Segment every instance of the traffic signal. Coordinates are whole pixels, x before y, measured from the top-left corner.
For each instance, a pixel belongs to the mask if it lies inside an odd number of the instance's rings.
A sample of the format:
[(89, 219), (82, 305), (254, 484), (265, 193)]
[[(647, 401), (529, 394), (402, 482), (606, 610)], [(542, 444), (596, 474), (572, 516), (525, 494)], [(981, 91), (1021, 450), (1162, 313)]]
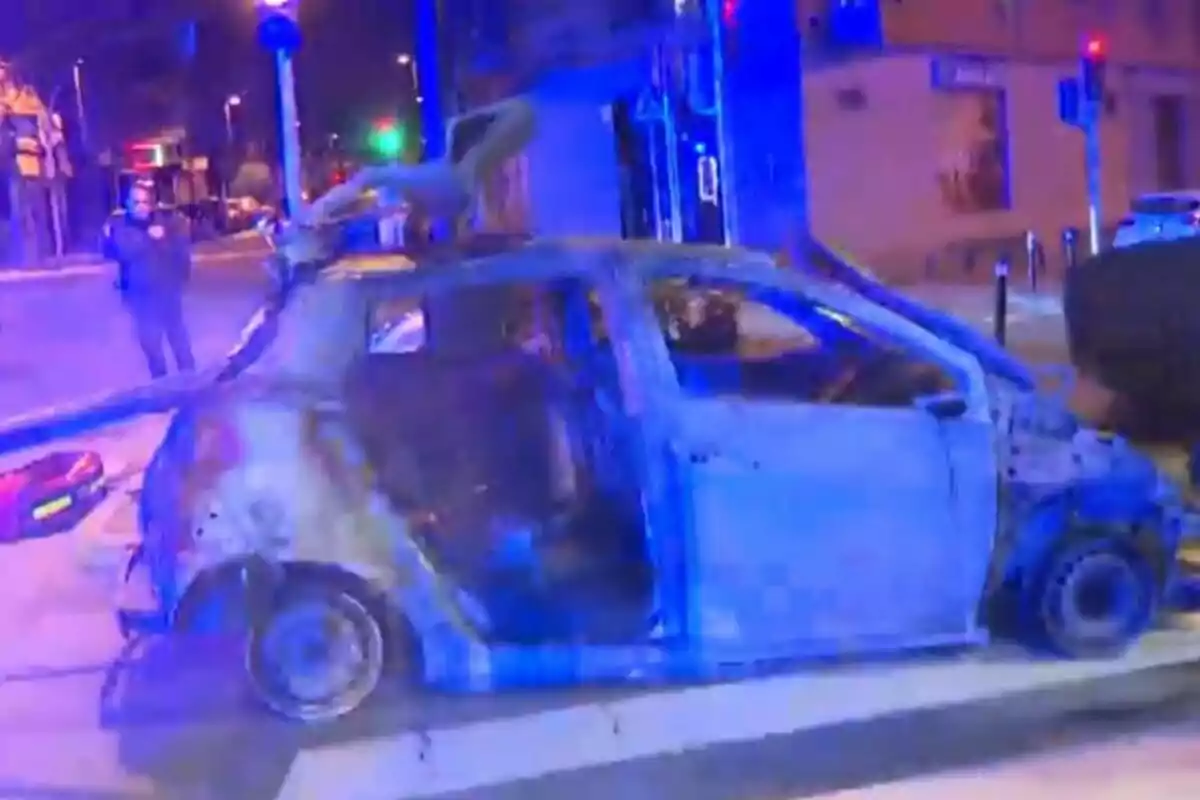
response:
[(300, 48), (302, 41), (298, 15), (298, 0), (255, 0), (259, 18), (257, 37), (260, 45), (269, 50), (276, 51), (294, 52)]
[(1083, 97), (1087, 102), (1103, 102), (1106, 95), (1106, 78), (1108, 54), (1108, 48), (1105, 40), (1097, 36), (1090, 36), (1085, 40), (1081, 59), (1081, 85)]
[(722, 24), (728, 28), (732, 28), (736, 26), (740, 3), (740, 0), (721, 0), (720, 8), (721, 20)]
[(403, 126), (391, 120), (377, 122), (371, 133), (371, 148), (381, 157), (388, 159), (396, 159), (402, 156), (407, 148), (407, 132)]
[(1058, 84), (1058, 109), (1060, 121), (1071, 126), (1082, 127), (1084, 120), (1081, 98), (1079, 77), (1062, 78)]

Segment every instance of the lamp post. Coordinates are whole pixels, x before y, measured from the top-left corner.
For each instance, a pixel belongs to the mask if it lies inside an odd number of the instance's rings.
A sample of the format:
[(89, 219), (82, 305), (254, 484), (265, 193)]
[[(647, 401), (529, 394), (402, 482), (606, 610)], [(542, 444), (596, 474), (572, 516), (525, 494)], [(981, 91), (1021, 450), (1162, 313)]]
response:
[(420, 87), (420, 101), (425, 159), (439, 159), (443, 154), (446, 134), (442, 108), (443, 92), (441, 69), (441, 45), (440, 18), (442, 13), (441, 0), (415, 0), (415, 27), (416, 37), (414, 57), (417, 78), (413, 82)]
[(228, 211), (226, 203), (231, 195), (232, 180), (234, 171), (235, 145), (233, 114), (233, 109), (241, 105), (243, 99), (237, 94), (232, 94), (227, 97), (223, 105), (223, 113), (226, 138), (225, 155), (222, 161), (221, 174), (221, 190), (222, 210), (221, 224), (224, 225)]
[(289, 216), (296, 217), (303, 208), (300, 129), (296, 97), (293, 58), (301, 43), (302, 37), (298, 22), (298, 0), (256, 0), (259, 16), (258, 37), (261, 45), (273, 53), (275, 58), (279, 100), (280, 139), (286, 203)]
[(407, 53), (402, 53), (396, 56), (396, 63), (400, 66), (405, 68), (408, 73), (414, 99), (417, 104), (423, 103), (424, 99), (422, 94), (419, 76), (417, 70), (416, 63), (411, 54)]
[(240, 95), (234, 94), (226, 98), (223, 109), (227, 146), (232, 152), (235, 142), (233, 116), (233, 109), (242, 105), (242, 99)]
[(82, 72), (83, 60), (78, 58), (73, 64), (72, 73), (78, 129), (81, 143), (85, 152), (87, 151), (89, 142), (88, 129), (85, 109)]

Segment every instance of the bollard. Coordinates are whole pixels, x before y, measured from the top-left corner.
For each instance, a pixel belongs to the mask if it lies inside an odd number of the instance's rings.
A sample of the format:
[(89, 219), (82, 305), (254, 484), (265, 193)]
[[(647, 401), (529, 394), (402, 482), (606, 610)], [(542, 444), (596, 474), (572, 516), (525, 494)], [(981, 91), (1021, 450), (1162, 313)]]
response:
[(1064, 264), (1067, 270), (1077, 265), (1078, 261), (1078, 248), (1079, 232), (1078, 228), (1068, 227), (1063, 229), (1062, 234), (1062, 245)]
[(1006, 343), (1007, 315), (1008, 301), (1008, 284), (1010, 268), (1010, 258), (1006, 255), (1001, 255), (997, 260), (994, 267), (995, 290), (994, 307), (994, 336), (997, 342), (1003, 347)]
[(1038, 291), (1038, 284), (1041, 272), (1045, 270), (1045, 252), (1035, 233), (1030, 230), (1025, 233), (1025, 251), (1027, 278), (1030, 290), (1034, 292)]

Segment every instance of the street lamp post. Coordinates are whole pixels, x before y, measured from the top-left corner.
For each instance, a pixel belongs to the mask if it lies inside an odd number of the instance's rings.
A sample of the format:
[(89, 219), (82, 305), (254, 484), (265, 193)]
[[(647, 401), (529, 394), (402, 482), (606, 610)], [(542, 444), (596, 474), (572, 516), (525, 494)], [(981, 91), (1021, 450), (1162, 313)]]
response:
[(293, 58), (301, 43), (301, 34), (298, 22), (298, 0), (256, 0), (260, 16), (258, 32), (260, 43), (274, 54), (278, 84), (280, 123), (280, 138), (286, 202), (289, 216), (296, 217), (303, 208), (301, 161), (300, 127), (296, 97)]
[(241, 105), (243, 99), (238, 95), (234, 94), (229, 96), (224, 103), (224, 120), (227, 146), (231, 152), (234, 148), (235, 140), (233, 122), (233, 109)]
[(415, 54), (416, 78), (413, 82), (420, 87), (422, 130), (425, 143), (424, 154), (426, 159), (435, 159), (441, 157), (445, 148), (445, 130), (442, 110), (443, 90), (441, 71), (441, 37), (440, 28), (441, 0), (415, 0), (416, 33)]
[[(222, 201), (227, 201), (230, 196), (234, 169), (235, 147), (235, 141), (233, 115), (233, 109), (241, 105), (242, 99), (240, 95), (234, 94), (227, 97), (223, 105), (223, 111), (226, 139), (225, 154), (221, 171), (221, 189)], [(222, 209), (223, 215), (229, 213), (223, 204)], [(226, 219), (222, 216), (222, 222)]]
[(417, 104), (422, 104), (424, 99), (421, 88), (419, 76), (417, 70), (416, 63), (411, 54), (407, 53), (402, 53), (396, 56), (396, 63), (405, 68), (408, 73), (414, 99)]
[(85, 152), (87, 151), (89, 142), (88, 129), (84, 101), (82, 71), (83, 59), (77, 59), (73, 65), (72, 73), (78, 129), (81, 143)]

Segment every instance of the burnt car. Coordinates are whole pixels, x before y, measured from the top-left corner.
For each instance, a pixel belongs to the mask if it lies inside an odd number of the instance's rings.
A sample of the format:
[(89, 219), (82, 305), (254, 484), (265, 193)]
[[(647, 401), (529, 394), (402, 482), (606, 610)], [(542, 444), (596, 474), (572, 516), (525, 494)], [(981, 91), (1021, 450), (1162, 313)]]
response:
[(857, 291), (742, 250), (650, 243), (475, 239), (419, 254), (347, 258), (292, 276), (252, 327), (215, 390), (180, 407), (143, 481), (140, 543), (125, 570), (129, 591), (122, 624), (185, 631), (233, 630), (245, 637), (247, 678), (264, 704), (291, 719), (335, 719), (364, 703), (393, 666), (427, 686), (466, 692), (608, 680), (684, 679), (791, 659), (858, 656), (980, 643), (1007, 633), (1067, 657), (1116, 656), (1151, 626), (1172, 578), (1187, 515), (1177, 492), (1149, 461), (1121, 440), (1084, 428), (1053, 398), (1039, 396), (988, 369), (979, 355)]

